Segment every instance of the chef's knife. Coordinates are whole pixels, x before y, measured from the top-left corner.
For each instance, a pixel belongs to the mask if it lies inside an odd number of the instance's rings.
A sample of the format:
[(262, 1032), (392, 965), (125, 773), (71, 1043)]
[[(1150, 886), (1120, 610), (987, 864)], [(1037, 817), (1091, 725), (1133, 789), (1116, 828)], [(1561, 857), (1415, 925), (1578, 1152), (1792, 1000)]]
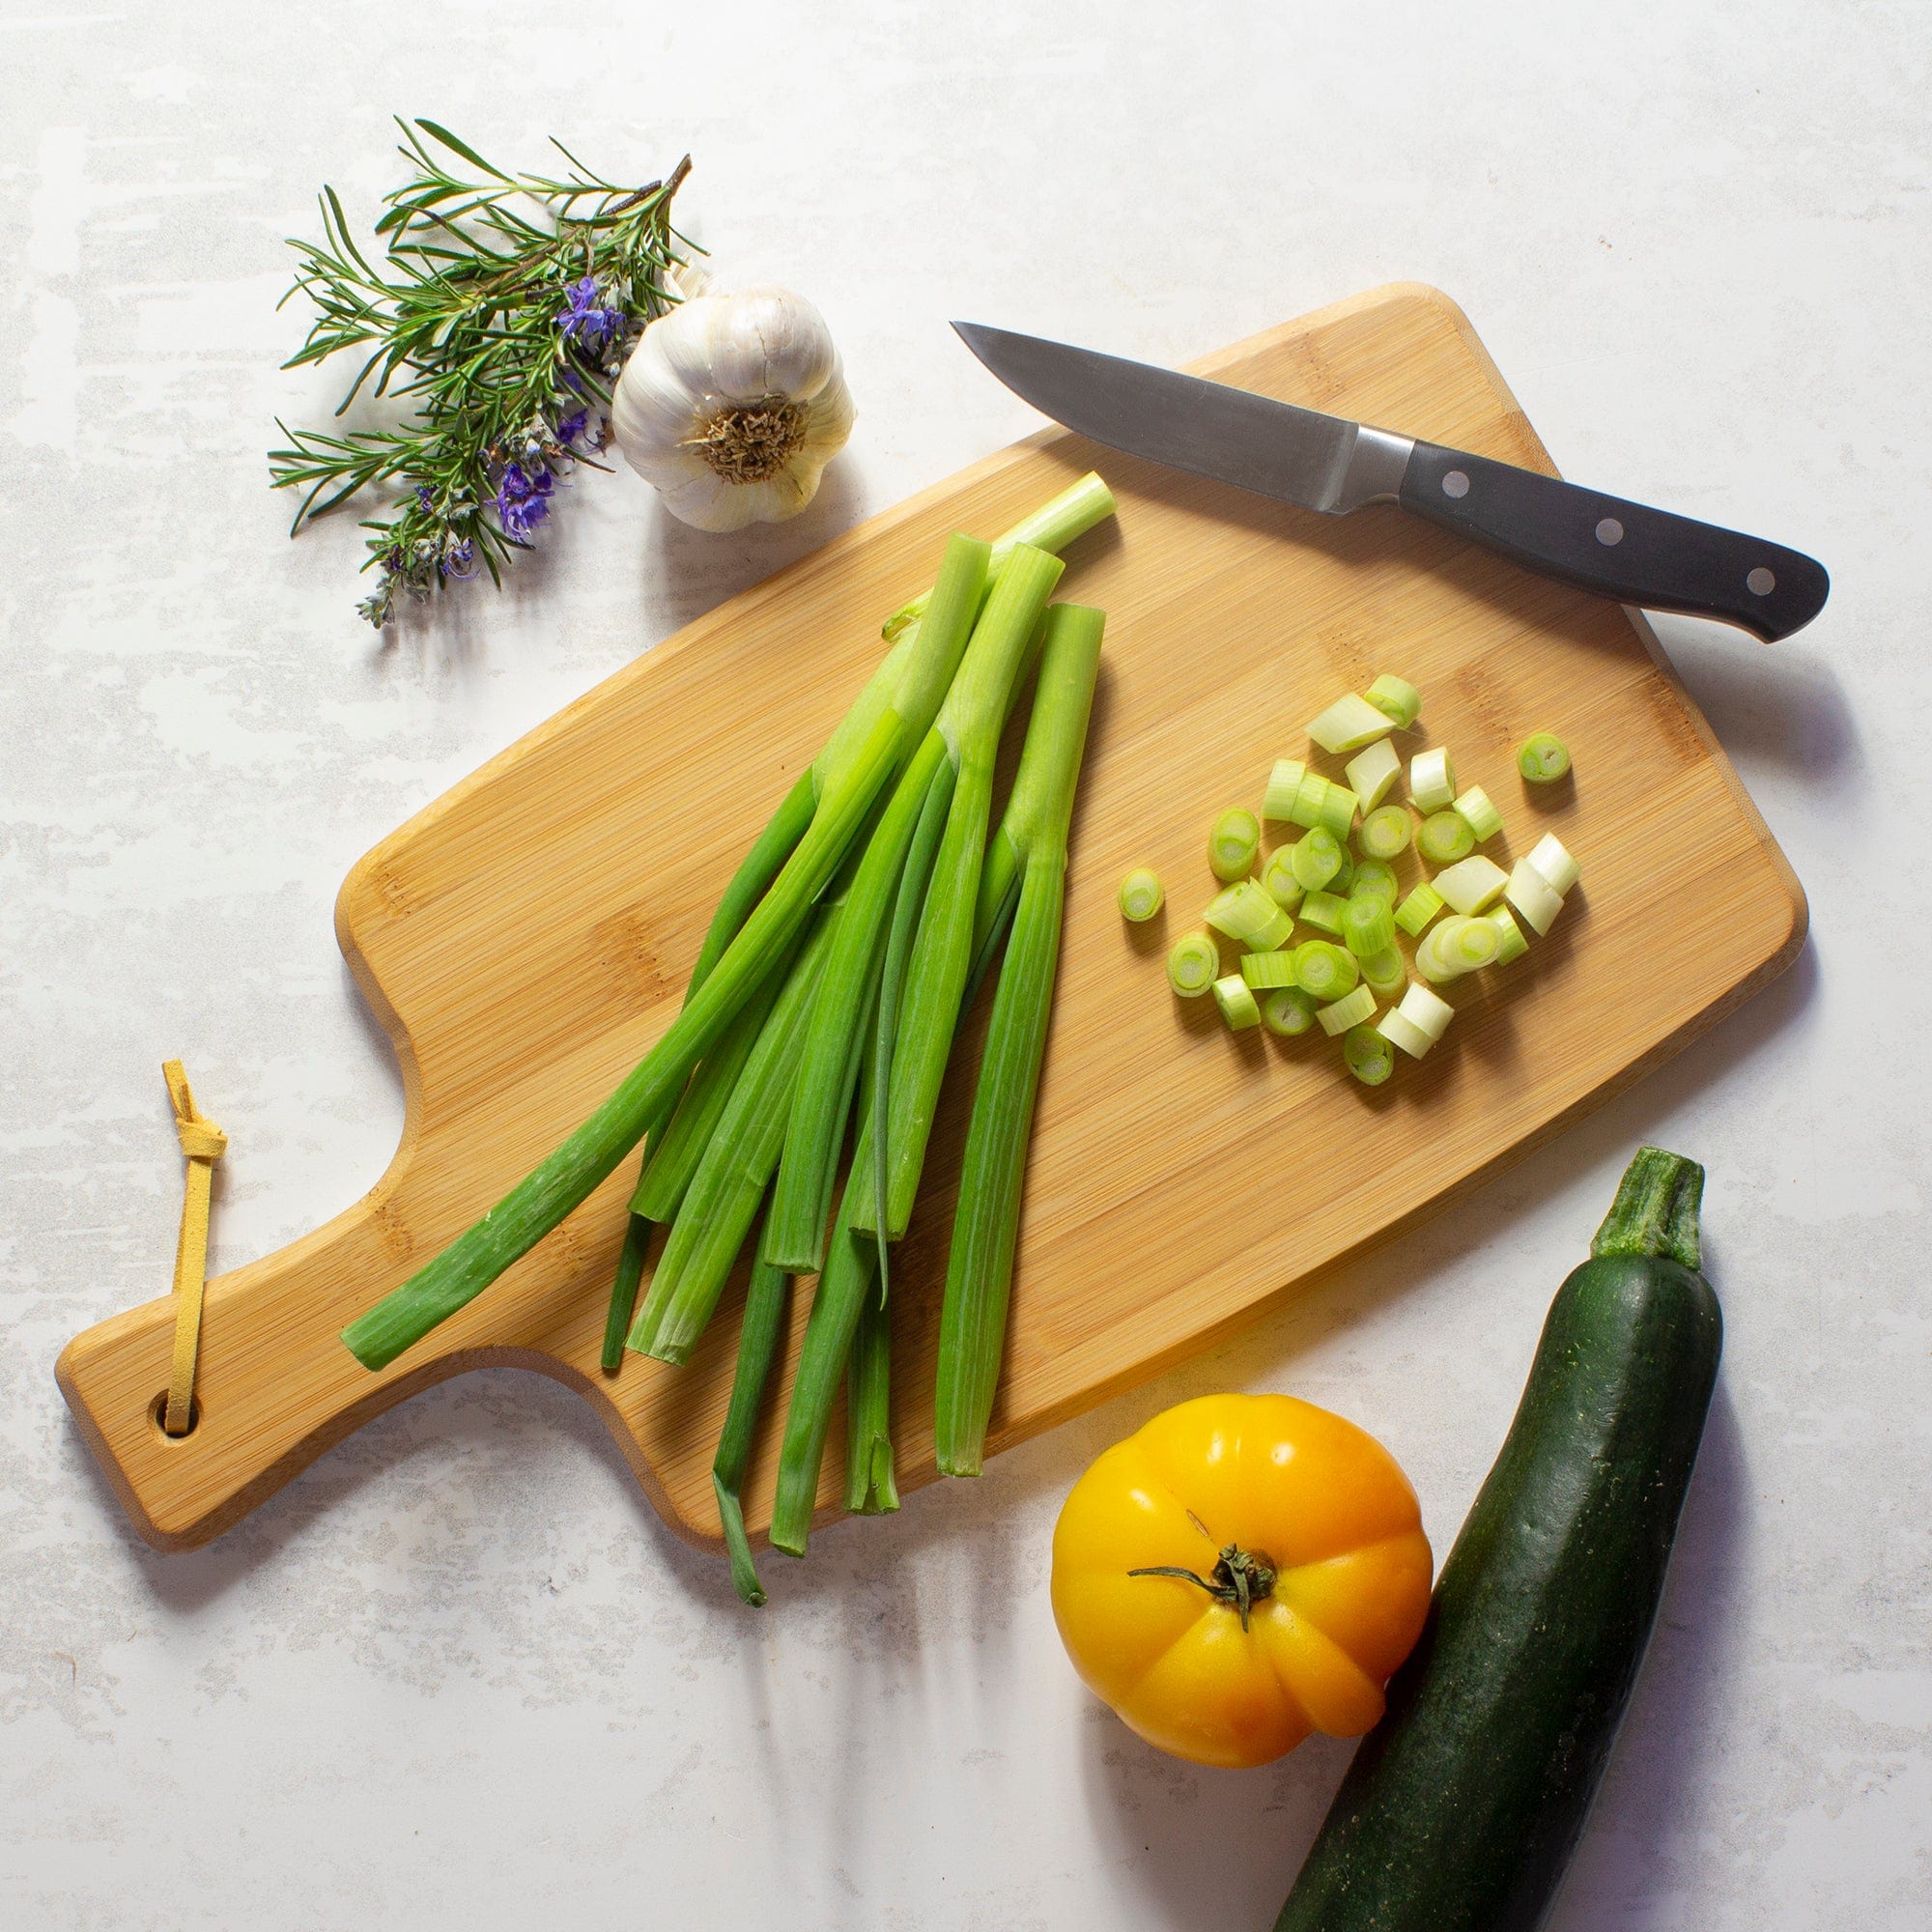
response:
[(1738, 624), (1768, 641), (1788, 636), (1811, 620), (1827, 602), (1830, 577), (1814, 558), (1764, 540), (1580, 488), (1530, 470), (1168, 370), (985, 326), (955, 322), (953, 327), (991, 372), (1031, 405), (1084, 437), (1132, 454), (1321, 513), (1338, 515), (1387, 500), (1539, 573), (1635, 606), (1699, 614)]

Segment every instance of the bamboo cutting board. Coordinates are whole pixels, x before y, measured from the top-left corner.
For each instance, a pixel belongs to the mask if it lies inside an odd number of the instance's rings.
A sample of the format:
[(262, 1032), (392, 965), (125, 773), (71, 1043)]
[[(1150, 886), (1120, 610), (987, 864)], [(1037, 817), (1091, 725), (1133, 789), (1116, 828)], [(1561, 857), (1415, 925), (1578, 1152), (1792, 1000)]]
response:
[[(341, 948), (397, 1046), (408, 1094), (403, 1145), (370, 1195), (314, 1235), (209, 1285), (195, 1430), (177, 1442), (158, 1430), (174, 1314), (164, 1298), (89, 1329), (60, 1358), (59, 1385), (144, 1538), (171, 1549), (213, 1538), (358, 1424), (420, 1388), (472, 1367), (510, 1363), (555, 1376), (594, 1403), (666, 1520), (697, 1542), (719, 1530), (708, 1476), (737, 1345), (735, 1290), (690, 1367), (676, 1371), (630, 1354), (611, 1378), (596, 1363), (633, 1162), (492, 1289), (380, 1376), (358, 1367), (336, 1331), (431, 1257), (581, 1121), (669, 1023), (723, 880), (874, 666), (880, 619), (926, 584), (949, 530), (992, 536), (1090, 467), (1115, 486), (1120, 517), (1074, 547), (1062, 593), (1109, 611), (1102, 676), (1071, 845), (1065, 952), (1035, 1135), (994, 1449), (1038, 1432), (1256, 1315), (1349, 1251), (1429, 1209), (1671, 1053), (1790, 962), (1805, 928), (1801, 889), (1645, 628), (1617, 607), (1536, 578), (1383, 507), (1330, 521), (1120, 456), (1056, 431), (1028, 440), (858, 528), (685, 629), (522, 740), (376, 847), (351, 871), (336, 905)], [(1441, 1047), (1372, 1093), (1346, 1078), (1335, 1042), (1226, 1033), (1208, 1003), (1169, 997), (1162, 956), (1213, 893), (1204, 840), (1218, 809), (1259, 800), (1272, 759), (1306, 753), (1305, 720), (1386, 668), (1423, 688), (1423, 733), (1501, 806), (1515, 854), (1553, 828), (1579, 858), (1584, 878), (1549, 937), (1514, 968), (1454, 994), (1460, 1014)], [(1535, 468), (1554, 468), (1460, 310), (1433, 289), (1395, 284), (1274, 329), (1197, 365), (1219, 380)], [(933, 1475), (929, 1388), (966, 1095), (955, 1076), (934, 1141), (925, 1194), (895, 1266), (895, 1432), (902, 1489)], [(1574, 751), (1578, 781), (1533, 802), (1514, 773), (1513, 747), (1533, 728), (1556, 729)], [(1116, 881), (1133, 864), (1154, 865), (1170, 891), (1162, 922), (1129, 932), (1113, 907)], [(1657, 851), (1672, 852), (1675, 893), (1704, 909), (1693, 935), (1672, 927), (1653, 883)], [(779, 1431), (764, 1428), (747, 1498), (754, 1531), (768, 1520)], [(842, 1483), (837, 1426), (819, 1497), (828, 1513)], [(810, 1289), (792, 1312), (794, 1355)]]

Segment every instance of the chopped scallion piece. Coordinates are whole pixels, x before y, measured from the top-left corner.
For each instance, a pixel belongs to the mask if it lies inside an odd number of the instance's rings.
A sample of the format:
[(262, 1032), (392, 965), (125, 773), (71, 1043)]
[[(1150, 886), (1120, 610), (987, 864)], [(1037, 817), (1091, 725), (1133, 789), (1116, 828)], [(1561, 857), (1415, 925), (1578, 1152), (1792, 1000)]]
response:
[(1292, 913), (1300, 903), (1304, 890), (1295, 880), (1293, 871), (1293, 846), (1280, 846), (1271, 853), (1263, 870), (1261, 882), (1264, 889), (1285, 912)]
[(1329, 781), (1320, 774), (1304, 771), (1296, 786), (1296, 794), (1289, 814), (1291, 822), (1310, 829), (1323, 822), (1323, 809), (1330, 786)]
[(1402, 759), (1385, 738), (1366, 748), (1346, 765), (1348, 783), (1356, 793), (1361, 811), (1367, 815), (1379, 806), (1402, 772)]
[(1130, 871), (1122, 880), (1119, 890), (1119, 905), (1122, 917), (1130, 923), (1144, 923), (1153, 918), (1159, 911), (1164, 901), (1164, 889), (1158, 877), (1151, 869), (1141, 867)]
[(1559, 896), (1566, 896), (1579, 879), (1580, 871), (1575, 860), (1562, 843), (1553, 834), (1545, 834), (1529, 853), (1526, 861), (1550, 886)]
[(1342, 933), (1342, 918), (1348, 901), (1327, 891), (1318, 891), (1306, 895), (1299, 909), (1302, 920), (1336, 937)]
[(1498, 904), (1484, 915), (1497, 928), (1500, 941), (1495, 965), (1506, 966), (1528, 952), (1527, 943), (1507, 906)]
[(1293, 952), (1277, 950), (1266, 952), (1245, 953), (1240, 962), (1241, 976), (1247, 985), (1257, 991), (1291, 986), (1296, 983)]
[(1383, 1037), (1411, 1057), (1418, 1060), (1424, 1057), (1434, 1042), (1397, 1009), (1382, 1014), (1377, 1029)]
[(1390, 718), (1397, 728), (1406, 729), (1413, 724), (1420, 711), (1421, 699), (1417, 687), (1401, 678), (1388, 673), (1377, 677), (1367, 690), (1367, 700)]
[(1426, 985), (1411, 984), (1399, 1009), (1406, 1019), (1414, 1026), (1433, 1043), (1441, 1038), (1454, 1015), (1455, 1009)]
[(1511, 873), (1505, 893), (1507, 902), (1540, 937), (1547, 934), (1562, 907), (1563, 898), (1528, 859), (1518, 860)]
[(1360, 960), (1360, 968), (1364, 980), (1380, 999), (1392, 999), (1403, 991), (1407, 982), (1407, 968), (1399, 946), (1392, 944), (1382, 952)]
[(1207, 933), (1196, 931), (1183, 936), (1171, 950), (1167, 964), (1167, 975), (1173, 991), (1181, 998), (1195, 998), (1207, 992), (1220, 973), (1219, 952), (1214, 942)]
[(1212, 988), (1213, 996), (1221, 1016), (1230, 1029), (1236, 1031), (1247, 1030), (1260, 1024), (1259, 1007), (1245, 980), (1237, 974), (1215, 980)]
[(1393, 867), (1382, 859), (1365, 858), (1356, 864), (1349, 894), (1350, 897), (1375, 896), (1382, 899), (1393, 907), (1399, 892), (1398, 879)]
[(1555, 783), (1571, 771), (1571, 755), (1561, 740), (1551, 733), (1540, 731), (1532, 734), (1518, 750), (1519, 772), (1527, 782), (1538, 784)]
[(1487, 857), (1475, 854), (1448, 867), (1435, 876), (1434, 889), (1456, 913), (1466, 916), (1484, 911), (1499, 897), (1508, 884), (1508, 874)]
[(1458, 795), (1452, 808), (1468, 825), (1477, 844), (1483, 843), (1502, 830), (1502, 816), (1481, 786), (1469, 786)]
[(1344, 897), (1350, 895), (1356, 867), (1353, 856), (1347, 845), (1339, 845), (1340, 863), (1337, 870), (1325, 889), (1336, 895)]
[(1319, 821), (1333, 832), (1338, 838), (1346, 839), (1353, 828), (1358, 807), (1357, 795), (1348, 787), (1330, 783), (1324, 793)]
[(1261, 1002), (1262, 1022), (1272, 1032), (1281, 1037), (1293, 1037), (1308, 1032), (1315, 1022), (1316, 1004), (1309, 995), (1297, 987), (1269, 990)]
[(1429, 924), (1443, 909), (1445, 902), (1430, 884), (1424, 883), (1415, 887), (1402, 901), (1395, 913), (1396, 923), (1413, 938), (1420, 936)]
[(1349, 1029), (1344, 1037), (1344, 1060), (1350, 1073), (1364, 1085), (1375, 1086), (1384, 1083), (1392, 1074), (1394, 1066), (1393, 1051), (1387, 1039), (1371, 1025), (1357, 1024)]
[(1352, 752), (1384, 736), (1394, 727), (1390, 716), (1361, 696), (1350, 693), (1338, 699), (1307, 725), (1307, 735), (1324, 751), (1336, 754)]
[(1251, 871), (1260, 842), (1260, 823), (1255, 814), (1243, 808), (1235, 808), (1223, 812), (1214, 822), (1209, 839), (1209, 865), (1216, 877), (1227, 883), (1243, 878)]
[(1306, 771), (1305, 761), (1286, 758), (1274, 762), (1264, 795), (1263, 813), (1264, 819), (1278, 822), (1292, 820), (1299, 787)]
[(1325, 941), (1316, 940), (1302, 943), (1293, 953), (1295, 983), (1319, 1003), (1335, 1000), (1356, 988), (1360, 975), (1358, 961), (1344, 949)]
[(1466, 857), (1474, 848), (1475, 837), (1467, 823), (1450, 808), (1434, 812), (1425, 819), (1417, 835), (1418, 849), (1425, 859), (1435, 865), (1447, 865)]
[(1331, 1037), (1338, 1037), (1373, 1018), (1376, 1011), (1376, 1000), (1373, 991), (1362, 983), (1343, 998), (1318, 1009), (1317, 1018), (1325, 1033)]
[(1416, 950), (1416, 967), (1426, 980), (1441, 983), (1492, 964), (1500, 950), (1500, 933), (1487, 919), (1458, 916), (1445, 920), (1429, 933)]
[(1340, 869), (1342, 850), (1339, 840), (1324, 825), (1312, 828), (1292, 849), (1290, 867), (1293, 879), (1307, 893), (1327, 887)]
[(1395, 927), (1391, 906), (1378, 895), (1368, 895), (1348, 900), (1343, 917), (1343, 936), (1348, 950), (1359, 959), (1365, 959), (1387, 951), (1394, 945)]
[(1280, 946), (1292, 930), (1292, 922), (1265, 891), (1254, 880), (1241, 880), (1216, 896), (1203, 915), (1208, 924), (1252, 950), (1266, 951)]
[(1410, 845), (1414, 833), (1414, 822), (1408, 810), (1401, 805), (1383, 806), (1371, 812), (1364, 821), (1357, 836), (1361, 850), (1370, 858), (1386, 861), (1394, 859)]
[(1456, 792), (1454, 770), (1447, 750), (1438, 748), (1418, 753), (1411, 758), (1409, 772), (1410, 798), (1416, 809), (1426, 814), (1447, 809), (1453, 802)]

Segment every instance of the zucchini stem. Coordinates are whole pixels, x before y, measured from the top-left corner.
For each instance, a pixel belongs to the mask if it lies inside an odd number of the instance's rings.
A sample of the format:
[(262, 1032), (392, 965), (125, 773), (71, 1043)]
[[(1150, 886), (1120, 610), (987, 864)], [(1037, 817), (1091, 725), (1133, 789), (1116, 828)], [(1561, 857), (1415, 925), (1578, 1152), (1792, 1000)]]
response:
[(1622, 1177), (1615, 1201), (1591, 1244), (1592, 1257), (1628, 1256), (1665, 1257), (1696, 1273), (1701, 1267), (1699, 1214), (1705, 1173), (1700, 1164), (1657, 1147), (1641, 1146)]

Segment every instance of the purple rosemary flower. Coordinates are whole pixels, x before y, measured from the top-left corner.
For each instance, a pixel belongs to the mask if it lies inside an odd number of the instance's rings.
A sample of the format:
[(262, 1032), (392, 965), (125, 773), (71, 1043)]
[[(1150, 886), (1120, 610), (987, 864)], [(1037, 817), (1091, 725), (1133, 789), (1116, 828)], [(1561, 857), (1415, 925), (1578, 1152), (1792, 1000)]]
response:
[(575, 446), (577, 440), (583, 433), (588, 413), (587, 409), (581, 408), (559, 420), (556, 430), (557, 440), (567, 446)]
[(465, 582), (475, 575), (474, 547), (471, 538), (446, 542), (439, 567), (441, 577)]
[(600, 354), (612, 334), (621, 328), (623, 322), (622, 310), (604, 303), (595, 276), (587, 275), (565, 289), (566, 306), (557, 314), (556, 323), (567, 339), (574, 340), (591, 355)]
[(425, 485), (418, 485), (415, 491), (416, 501), (423, 512), (431, 513), (433, 509), (433, 499), (431, 490)]
[(533, 474), (518, 463), (506, 464), (499, 482), (495, 507), (503, 532), (514, 542), (526, 544), (535, 528), (549, 514), (554, 479), (547, 467), (535, 466)]

